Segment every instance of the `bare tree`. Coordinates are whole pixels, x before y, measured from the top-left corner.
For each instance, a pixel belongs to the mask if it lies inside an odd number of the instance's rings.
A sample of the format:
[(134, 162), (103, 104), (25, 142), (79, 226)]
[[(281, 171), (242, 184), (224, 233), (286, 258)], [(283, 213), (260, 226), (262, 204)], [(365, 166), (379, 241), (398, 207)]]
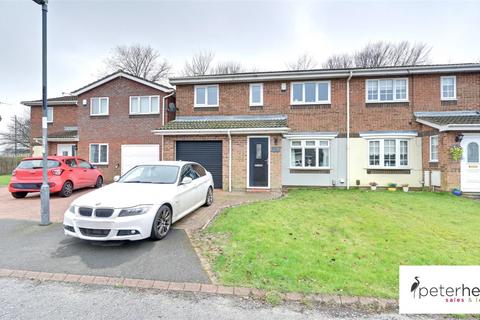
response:
[(30, 149), (31, 129), (31, 122), (29, 118), (25, 117), (26, 118), (12, 116), (10, 121), (7, 126), (7, 132), (0, 132), (0, 145), (5, 146), (6, 149), (15, 149), (16, 146), (20, 150)]
[(133, 75), (155, 82), (168, 77), (168, 75), (171, 69), (171, 66), (166, 59), (162, 59), (160, 53), (149, 45), (143, 46), (138, 44), (127, 46), (118, 46), (114, 48), (112, 54), (105, 61), (107, 72), (113, 72), (118, 70), (122, 70)]
[(231, 74), (235, 73), (244, 72), (245, 70), (241, 63), (240, 62), (230, 61), (226, 61), (228, 62), (224, 62), (218, 63), (216, 67), (212, 70), (212, 74)]
[(315, 60), (311, 56), (306, 53), (304, 53), (297, 58), (297, 60), (286, 64), (288, 70), (306, 70), (315, 68), (317, 64)]
[(199, 51), (192, 57), (191, 61), (186, 61), (184, 66), (183, 73), (184, 76), (198, 76), (205, 75), (211, 72), (211, 66), (214, 56), (213, 52), (207, 51)]
[(326, 68), (346, 68), (353, 67), (368, 68), (390, 66), (403, 66), (428, 64), (431, 48), (423, 43), (416, 43), (412, 44), (406, 40), (398, 43), (380, 41), (373, 43), (369, 43), (360, 50), (352, 54), (348, 54), (334, 55), (327, 59), (323, 66)]

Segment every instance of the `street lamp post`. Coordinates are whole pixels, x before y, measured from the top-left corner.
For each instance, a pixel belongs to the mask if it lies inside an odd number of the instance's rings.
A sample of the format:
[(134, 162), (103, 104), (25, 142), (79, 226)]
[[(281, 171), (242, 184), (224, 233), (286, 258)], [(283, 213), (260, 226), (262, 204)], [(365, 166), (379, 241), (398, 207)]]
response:
[(44, 226), (50, 224), (49, 201), (50, 195), (50, 191), (47, 174), (47, 162), (48, 146), (47, 139), (48, 135), (47, 130), (47, 22), (48, 0), (32, 0), (36, 3), (42, 6), (42, 149), (43, 163), (42, 174), (43, 178), (40, 192), (41, 200), (41, 218), (40, 225)]

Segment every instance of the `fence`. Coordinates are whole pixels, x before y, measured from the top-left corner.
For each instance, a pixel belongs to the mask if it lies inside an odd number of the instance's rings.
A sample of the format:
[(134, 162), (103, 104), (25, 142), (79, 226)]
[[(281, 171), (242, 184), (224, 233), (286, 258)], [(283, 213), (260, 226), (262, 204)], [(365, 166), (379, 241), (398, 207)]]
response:
[(4, 175), (11, 174), (12, 170), (16, 168), (20, 161), (21, 161), (22, 157), (6, 156), (0, 156), (0, 175)]

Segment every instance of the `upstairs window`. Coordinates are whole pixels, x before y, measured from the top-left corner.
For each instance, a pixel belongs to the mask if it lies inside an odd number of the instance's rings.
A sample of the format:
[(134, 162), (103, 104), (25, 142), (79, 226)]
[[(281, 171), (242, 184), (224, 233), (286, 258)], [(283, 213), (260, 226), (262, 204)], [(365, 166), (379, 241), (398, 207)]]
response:
[(194, 107), (217, 107), (219, 104), (219, 89), (218, 85), (210, 85), (208, 86), (195, 86), (194, 97)]
[(441, 99), (444, 100), (455, 100), (456, 98), (456, 77), (454, 76), (443, 76), (445, 77), (441, 77)]
[(53, 107), (47, 107), (47, 123), (53, 123)]
[(386, 79), (366, 80), (366, 102), (403, 102), (408, 101), (408, 79)]
[(94, 97), (96, 98), (91, 98), (91, 104), (90, 115), (95, 116), (99, 116), (108, 115), (109, 113), (109, 98), (107, 97)]
[(159, 96), (130, 96), (130, 114), (159, 114)]
[(314, 82), (292, 82), (291, 87), (291, 105), (306, 104), (330, 104), (331, 89), (331, 85), (330, 81), (318, 81)]
[(402, 139), (380, 139), (376, 140), (369, 140), (368, 144), (369, 160), (369, 167), (392, 168), (397, 168), (408, 167), (409, 161), (409, 147), (408, 140)]
[(329, 167), (330, 149), (330, 145), (328, 140), (292, 140), (290, 144), (291, 150), (290, 168), (311, 168), (313, 169), (318, 168), (320, 169)]
[(250, 84), (250, 92), (249, 96), (250, 102), (250, 106), (262, 106), (263, 104), (263, 84), (259, 83), (260, 84)]
[(438, 136), (436, 135), (434, 136), (430, 136), (430, 162), (438, 162)]

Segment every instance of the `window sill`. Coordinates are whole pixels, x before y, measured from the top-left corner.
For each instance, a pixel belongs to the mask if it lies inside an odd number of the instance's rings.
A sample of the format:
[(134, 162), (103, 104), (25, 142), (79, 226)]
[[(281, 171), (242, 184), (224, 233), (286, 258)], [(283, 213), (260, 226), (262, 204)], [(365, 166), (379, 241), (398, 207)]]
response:
[(218, 105), (194, 105), (194, 108), (217, 108), (220, 106)]
[(108, 163), (96, 163), (90, 162), (92, 165), (97, 166), (107, 166), (110, 164)]
[(141, 115), (139, 116), (148, 115), (158, 115), (161, 113), (159, 112), (152, 112), (148, 113), (129, 113), (129, 115), (134, 116)]
[(456, 102), (457, 100), (457, 98), (441, 98), (441, 101), (444, 102)]
[(248, 106), (253, 107), (263, 107), (263, 104), (251, 104)]
[(331, 170), (331, 167), (289, 167), (290, 170), (307, 170), (305, 171), (314, 170)]
[(411, 101), (407, 100), (398, 100), (382, 101), (368, 101), (368, 100), (364, 102), (367, 104), (382, 104), (386, 103), (390, 104), (399, 103), (408, 103)]
[(193, 110), (197, 112), (204, 111), (219, 111), (219, 107), (218, 106), (216, 107), (194, 107)]
[(410, 168), (390, 168), (386, 167), (388, 168), (366, 168), (367, 174), (410, 174), (412, 169)]
[(107, 117), (110, 115), (108, 114), (90, 114), (90, 117)]
[(436, 160), (429, 160), (430, 163), (437, 163), (440, 161)]
[(294, 173), (301, 174), (329, 174), (331, 173), (331, 169), (329, 168), (290, 168), (289, 171), (290, 174), (296, 174)]
[(330, 105), (331, 103), (331, 101), (327, 101), (323, 102), (306, 102), (302, 103), (296, 102), (291, 102), (290, 105), (293, 106), (300, 106), (321, 105)]

